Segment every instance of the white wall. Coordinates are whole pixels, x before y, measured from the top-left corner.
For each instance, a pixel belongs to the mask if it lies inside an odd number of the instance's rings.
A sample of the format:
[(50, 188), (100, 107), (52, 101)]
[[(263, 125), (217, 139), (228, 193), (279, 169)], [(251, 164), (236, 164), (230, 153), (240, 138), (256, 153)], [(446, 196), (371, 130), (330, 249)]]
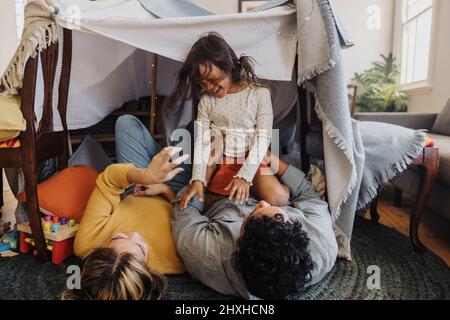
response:
[(15, 0), (0, 0), (0, 39), (1, 43), (0, 56), (0, 73), (2, 74), (6, 68), (15, 51), (17, 44), (16, 20), (15, 15)]
[[(392, 51), (392, 42), (394, 10), (394, 0), (331, 0), (332, 5), (355, 43), (354, 47), (344, 50), (343, 53), (345, 76), (347, 83), (352, 78), (355, 72), (359, 73), (369, 68), (372, 62), (380, 60), (380, 54), (387, 54)], [(380, 18), (379, 29), (370, 29), (367, 24), (369, 20), (372, 16), (367, 12), (370, 6), (375, 6), (379, 8)]]
[(431, 54), (433, 59), (432, 68), (432, 77), (431, 81), (432, 87), (432, 91), (427, 94), (411, 94), (409, 103), (408, 104), (410, 113), (411, 112), (439, 113), (443, 108), (450, 97), (450, 10), (450, 0), (438, 0), (438, 14), (435, 18), (437, 19), (436, 24), (436, 28), (433, 34), (435, 43), (435, 47)]
[[(15, 0), (0, 0), (0, 39), (1, 43), (0, 56), (0, 74), (2, 74), (6, 68), (15, 51), (17, 44), (16, 22), (15, 15)], [(3, 175), (3, 189), (5, 190), (9, 188), (6, 182), (5, 175)]]

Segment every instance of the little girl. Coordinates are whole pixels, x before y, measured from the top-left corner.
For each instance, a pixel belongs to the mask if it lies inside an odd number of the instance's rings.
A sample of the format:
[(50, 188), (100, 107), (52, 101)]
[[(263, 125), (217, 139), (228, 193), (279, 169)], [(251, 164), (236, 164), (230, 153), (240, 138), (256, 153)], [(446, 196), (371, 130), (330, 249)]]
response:
[(250, 57), (244, 56), (238, 58), (232, 49), (218, 33), (211, 33), (201, 38), (193, 45), (179, 73), (176, 87), (170, 96), (169, 105), (173, 105), (186, 98), (189, 91), (194, 101), (199, 100), (195, 137), (193, 173), (189, 189), (181, 198), (181, 207), (185, 208), (190, 199), (196, 194), (202, 202), (205, 188), (211, 194), (226, 196), (239, 202), (246, 201), (251, 193), (275, 206), (283, 206), (289, 199), (289, 190), (274, 175), (267, 163), (263, 161), (270, 144), (273, 119), (273, 114), (269, 89), (265, 88), (254, 72)]

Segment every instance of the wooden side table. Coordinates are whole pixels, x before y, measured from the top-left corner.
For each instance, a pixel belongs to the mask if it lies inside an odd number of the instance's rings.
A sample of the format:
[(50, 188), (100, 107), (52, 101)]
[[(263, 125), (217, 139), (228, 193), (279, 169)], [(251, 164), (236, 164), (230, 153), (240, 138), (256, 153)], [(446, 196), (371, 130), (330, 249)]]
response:
[[(425, 147), (422, 154), (411, 163), (419, 168), (420, 180), (415, 202), (412, 208), (409, 231), (411, 241), (414, 251), (419, 252), (424, 252), (425, 248), (419, 238), (418, 231), (420, 222), (422, 217), (433, 185), (439, 169), (439, 148), (431, 148)], [(379, 216), (377, 209), (378, 195), (372, 202), (370, 212), (371, 220), (375, 222), (379, 222)]]

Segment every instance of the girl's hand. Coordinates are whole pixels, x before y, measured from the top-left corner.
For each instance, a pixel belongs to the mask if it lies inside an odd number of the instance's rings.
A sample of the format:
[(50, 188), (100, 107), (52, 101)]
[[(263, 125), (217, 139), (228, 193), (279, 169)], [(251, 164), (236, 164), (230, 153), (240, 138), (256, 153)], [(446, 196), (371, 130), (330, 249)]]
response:
[(204, 189), (203, 183), (200, 181), (193, 181), (190, 186), (188, 190), (181, 196), (180, 201), (180, 206), (181, 210), (186, 208), (188, 203), (192, 197), (193, 197), (196, 193), (200, 201), (203, 201), (203, 197)]
[(236, 202), (243, 203), (243, 202), (248, 200), (249, 196), (250, 185), (248, 182), (241, 178), (233, 178), (229, 185), (224, 189), (227, 190), (231, 189), (230, 196), (229, 194), (229, 198), (231, 201), (235, 195), (236, 197)]
[(140, 183), (145, 185), (158, 184), (171, 180), (176, 175), (185, 169), (179, 168), (176, 167), (190, 157), (188, 155), (184, 155), (170, 162), (170, 158), (175, 154), (181, 151), (183, 149), (179, 147), (167, 147), (153, 157), (147, 168), (143, 172), (143, 179), (147, 183)]

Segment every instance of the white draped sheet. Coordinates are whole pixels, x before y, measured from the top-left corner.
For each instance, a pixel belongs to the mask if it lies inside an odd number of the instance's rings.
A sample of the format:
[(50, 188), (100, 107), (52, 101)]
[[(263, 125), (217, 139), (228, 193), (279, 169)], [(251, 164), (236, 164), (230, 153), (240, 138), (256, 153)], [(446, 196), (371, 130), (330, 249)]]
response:
[[(151, 66), (151, 52), (178, 61), (182, 62), (193, 43), (200, 37), (210, 31), (215, 31), (221, 34), (232, 47), (238, 56), (242, 54), (251, 56), (256, 60), (255, 69), (257, 75), (264, 79), (287, 81), (291, 79), (297, 49), (296, 18), (296, 8), (291, 6), (277, 7), (260, 13), (243, 13), (181, 18), (156, 18), (141, 6), (138, 0), (55, 0), (60, 11), (56, 18), (58, 25), (73, 30), (73, 58), (67, 118), (69, 129), (76, 129), (89, 126), (98, 122), (126, 101), (150, 94)], [(170, 89), (163, 86), (171, 86), (172, 82), (167, 80), (173, 78), (173, 74), (169, 77), (163, 74), (164, 83), (158, 85), (158, 91), (167, 93)], [(36, 106), (38, 117), (42, 109), (42, 96), (38, 87)], [(55, 116), (55, 129), (60, 128), (60, 120)], [(159, 65), (158, 74), (164, 73), (163, 65)], [(169, 67), (167, 72), (174, 72), (173, 67)], [(59, 73), (55, 81), (59, 80)], [(38, 81), (42, 87), (42, 81)]]

